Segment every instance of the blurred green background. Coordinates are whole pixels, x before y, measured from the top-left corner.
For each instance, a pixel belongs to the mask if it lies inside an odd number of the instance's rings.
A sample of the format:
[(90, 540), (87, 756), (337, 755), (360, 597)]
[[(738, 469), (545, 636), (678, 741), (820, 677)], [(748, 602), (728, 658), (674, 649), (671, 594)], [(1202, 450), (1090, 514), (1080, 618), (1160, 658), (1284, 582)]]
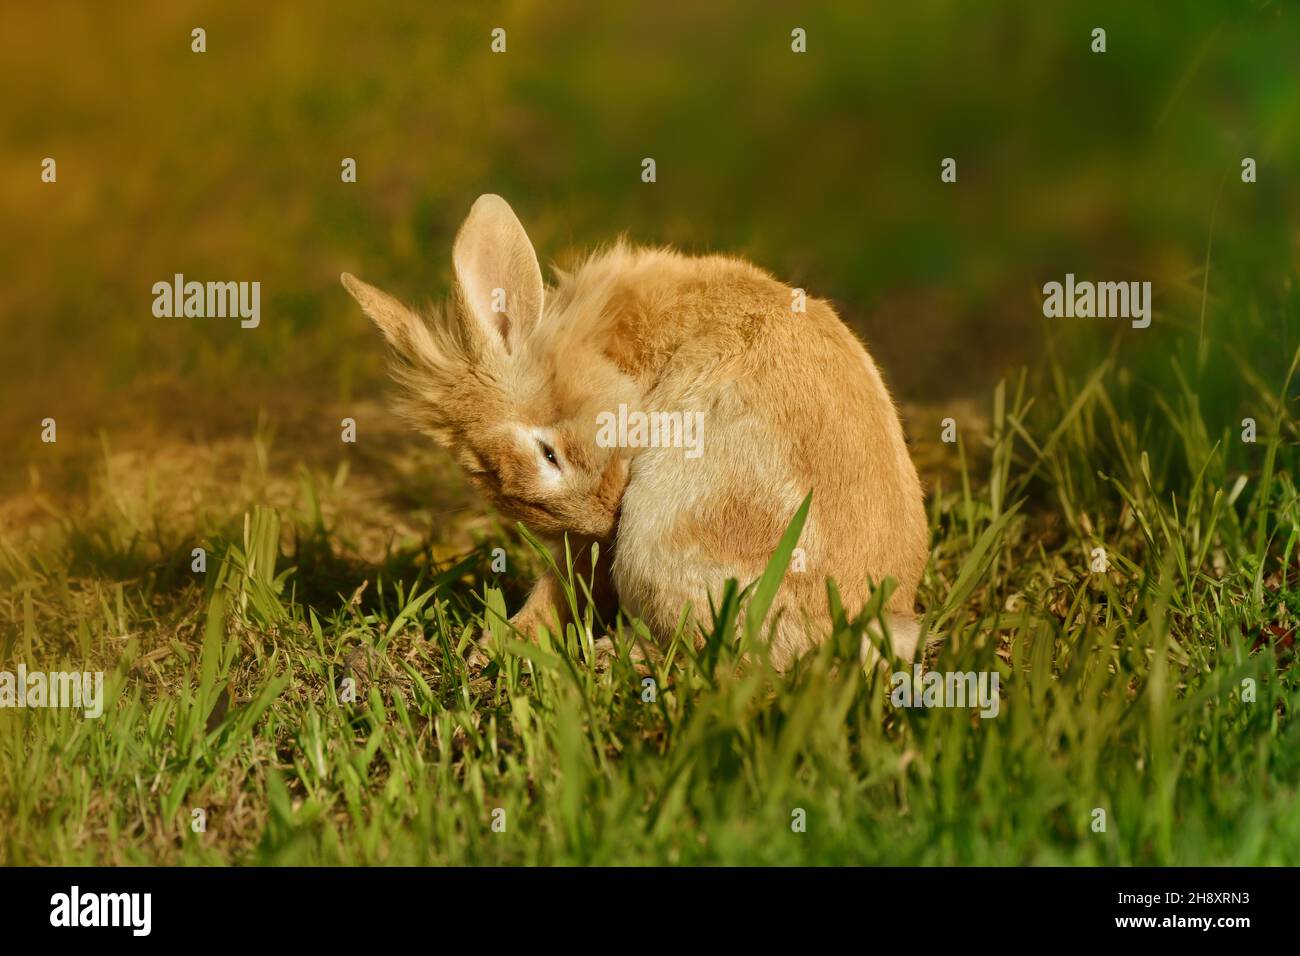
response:
[[(543, 261), (563, 264), (584, 248), (626, 232), (633, 240), (746, 255), (787, 281), (831, 299), (869, 344), (905, 406), (979, 396), (1010, 367), (1036, 363), (1049, 345), (1082, 366), (1115, 349), (1136, 365), (1162, 366), (1174, 336), (1210, 334), (1250, 353), (1262, 377), (1278, 383), (1296, 343), (1296, 214), (1300, 206), (1300, 33), (1296, 8), (1273, 2), (1205, 2), (1187, 5), (1002, 3), (553, 3), (171, 3), (7, 5), (1, 18), (0, 258), (8, 275), (1, 289), (0, 419), (16, 464), (39, 447), (39, 419), (56, 416), (63, 437), (247, 432), (258, 409), (308, 411), (316, 404), (383, 394), (381, 343), (336, 281), (345, 268), (417, 303), (447, 292), (451, 236), (477, 194), (506, 195), (530, 231)], [(1113, 320), (1044, 320), (1040, 287), (1068, 272), (1096, 280), (1151, 279), (1155, 289), (1156, 324), (1141, 333)], [(262, 326), (244, 331), (236, 320), (153, 317), (151, 285), (180, 271), (189, 279), (262, 281)], [(1242, 157), (1258, 160), (1258, 183), (1240, 182)], [(40, 182), (43, 157), (58, 160), (58, 184)], [(940, 183), (940, 161), (957, 158), (958, 182)], [(342, 158), (357, 159), (358, 183), (340, 182)], [(1092, 28), (1107, 29), (1107, 53), (1090, 52)], [(792, 28), (807, 30), (807, 54), (790, 51)], [(207, 53), (190, 52), (192, 28), (207, 30)], [(490, 51), (492, 28), (507, 30), (507, 53)], [(656, 159), (658, 182), (641, 182), (642, 158)]]

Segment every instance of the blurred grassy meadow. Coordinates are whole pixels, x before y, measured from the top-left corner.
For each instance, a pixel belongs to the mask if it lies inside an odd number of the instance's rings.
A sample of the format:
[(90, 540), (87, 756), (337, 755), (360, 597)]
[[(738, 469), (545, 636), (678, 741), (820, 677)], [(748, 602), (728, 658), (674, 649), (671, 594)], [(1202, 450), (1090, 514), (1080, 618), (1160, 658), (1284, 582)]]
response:
[[(105, 670), (111, 704), (98, 722), (55, 711), (0, 711), (0, 863), (1293, 863), (1300, 858), (1300, 704), (1290, 650), (1300, 601), (1295, 413), (1300, 195), (1300, 16), (1282, 2), (1204, 2), (1168, 13), (1138, 5), (722, 3), (179, 3), (10, 5), (0, 15), (0, 259), (8, 267), (0, 292), (0, 664)], [(546, 266), (625, 233), (634, 241), (739, 254), (836, 305), (887, 374), (925, 480), (935, 539), (922, 599), (934, 635), (928, 665), (1002, 673), (1003, 716), (892, 711), (883, 678), (849, 667), (860, 625), (850, 608), (833, 641), (795, 674), (737, 673), (727, 611), (701, 654), (686, 640), (655, 673), (661, 696), (642, 701), (642, 671), (622, 653), (602, 660), (576, 631), (539, 650), (516, 646), (484, 676), (467, 672), (458, 653), (495, 601), (514, 609), (542, 560), (469, 492), (447, 457), (402, 430), (386, 410), (382, 343), (337, 281), (345, 269), (417, 304), (448, 293), (453, 232), (481, 192), (502, 193), (519, 213)], [(1153, 282), (1154, 323), (1043, 318), (1041, 287), (1065, 277)], [(262, 282), (261, 323), (152, 316), (152, 284), (173, 277)], [(361, 679), (361, 702), (336, 700), (343, 674)], [(492, 574), (488, 551), (508, 550), (511, 573)], [(341, 418), (357, 420), (357, 445), (339, 442)], [(1110, 572), (1089, 573), (1095, 546), (1110, 554)], [(808, 811), (807, 833), (791, 834), (791, 807)], [(189, 570), (199, 543), (210, 553), (204, 577)], [(513, 822), (506, 836), (489, 830), (496, 807)], [(957, 159), (957, 183), (940, 182), (942, 158)], [(192, 807), (208, 809), (208, 832), (190, 829)], [(790, 52), (792, 28), (806, 29), (808, 53)], [(356, 158), (358, 182), (340, 182), (342, 158)], [(41, 183), (42, 158), (57, 159), (57, 183)], [(206, 29), (207, 53), (190, 52), (192, 28)], [(1256, 444), (1240, 441), (1245, 416), (1259, 422)], [(1257, 160), (1258, 182), (1241, 182), (1242, 158)], [(507, 53), (490, 51), (493, 28), (507, 29)], [(57, 420), (58, 443), (41, 442), (43, 418)], [(641, 182), (642, 158), (656, 159), (657, 183)], [(1107, 29), (1107, 52), (1089, 50), (1096, 26)], [(962, 441), (938, 441), (949, 416)]]

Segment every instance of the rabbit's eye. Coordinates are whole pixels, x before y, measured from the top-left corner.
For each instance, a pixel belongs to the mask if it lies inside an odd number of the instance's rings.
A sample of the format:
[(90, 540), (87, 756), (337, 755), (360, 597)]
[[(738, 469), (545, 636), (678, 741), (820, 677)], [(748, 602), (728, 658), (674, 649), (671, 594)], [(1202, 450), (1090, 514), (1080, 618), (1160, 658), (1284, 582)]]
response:
[(560, 468), (557, 456), (553, 448), (544, 442), (539, 440), (539, 446), (544, 458), (558, 470)]

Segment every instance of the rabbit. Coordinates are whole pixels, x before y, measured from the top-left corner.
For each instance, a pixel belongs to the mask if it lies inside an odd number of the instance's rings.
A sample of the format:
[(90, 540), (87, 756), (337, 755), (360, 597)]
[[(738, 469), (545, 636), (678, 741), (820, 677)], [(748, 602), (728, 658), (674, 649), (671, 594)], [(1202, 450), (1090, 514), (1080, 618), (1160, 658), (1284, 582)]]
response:
[[(760, 577), (781, 536), (809, 490), (812, 504), (798, 543), (801, 569), (787, 570), (769, 614), (770, 662), (783, 670), (831, 631), (825, 579), (835, 579), (847, 610), (856, 611), (887, 576), (897, 582), (882, 614), (895, 655), (910, 662), (920, 636), (913, 603), (930, 547), (922, 489), (892, 399), (871, 357), (826, 301), (804, 296), (744, 260), (720, 255), (690, 256), (666, 249), (634, 247), (621, 240), (589, 257), (547, 289), (532, 243), (507, 201), (491, 193), (476, 200), (453, 243), (453, 301), (428, 319), (346, 272), (341, 281), (388, 341), (399, 414), (446, 447), (498, 511), (519, 521), (562, 553), (565, 534), (575, 555), (600, 545), (592, 594), (607, 622), (618, 608), (642, 620), (661, 647), (687, 622), (705, 626), (728, 578), (745, 584)], [(694, 450), (673, 441), (650, 442), (630, 429), (609, 441), (613, 414), (666, 413), (700, 425)], [(526, 635), (565, 624), (567, 605), (558, 582), (547, 572), (509, 623)]]

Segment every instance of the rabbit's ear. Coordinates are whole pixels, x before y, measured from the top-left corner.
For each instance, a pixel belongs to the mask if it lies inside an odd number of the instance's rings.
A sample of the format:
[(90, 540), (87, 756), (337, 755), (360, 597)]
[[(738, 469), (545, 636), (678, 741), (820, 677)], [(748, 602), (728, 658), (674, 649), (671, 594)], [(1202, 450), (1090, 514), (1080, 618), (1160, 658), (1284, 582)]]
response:
[(469, 319), (479, 327), (490, 342), (511, 353), (540, 319), (543, 307), (544, 289), (541, 272), (534, 249), (523, 227), (506, 201), (497, 195), (485, 194), (475, 202), (454, 243), (453, 260), (456, 277)]
[(428, 334), (420, 317), (395, 298), (345, 272), (341, 276), (341, 282), (367, 315), (380, 329), (393, 349), (406, 357), (417, 357), (421, 352)]

